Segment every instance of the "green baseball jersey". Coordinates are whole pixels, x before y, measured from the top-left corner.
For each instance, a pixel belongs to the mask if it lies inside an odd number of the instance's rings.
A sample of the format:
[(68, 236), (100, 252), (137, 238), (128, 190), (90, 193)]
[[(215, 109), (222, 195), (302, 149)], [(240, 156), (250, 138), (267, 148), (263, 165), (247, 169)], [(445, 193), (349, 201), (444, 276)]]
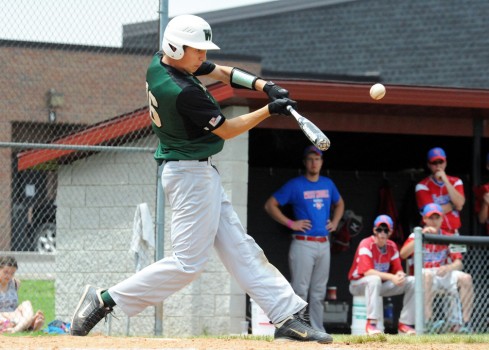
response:
[(224, 140), (211, 132), (225, 121), (218, 104), (202, 83), (195, 76), (209, 74), (215, 68), (214, 64), (206, 61), (193, 75), (182, 72), (161, 62), (162, 53), (158, 52), (153, 58), (147, 70), (146, 83), (152, 129), (160, 141), (154, 157), (159, 162), (170, 159), (177, 160), (196, 160), (206, 158), (222, 151)]

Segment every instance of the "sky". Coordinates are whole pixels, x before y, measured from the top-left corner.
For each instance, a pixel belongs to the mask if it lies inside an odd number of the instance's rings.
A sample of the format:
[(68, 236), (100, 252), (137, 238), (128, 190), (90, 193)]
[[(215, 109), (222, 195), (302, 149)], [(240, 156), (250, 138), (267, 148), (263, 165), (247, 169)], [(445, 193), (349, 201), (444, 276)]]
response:
[[(0, 0), (0, 39), (63, 43), (74, 44), (104, 46), (122, 46), (122, 25), (126, 24), (158, 19), (159, 0)], [(182, 14), (195, 14), (277, 0), (168, 0), (168, 15), (171, 17)]]

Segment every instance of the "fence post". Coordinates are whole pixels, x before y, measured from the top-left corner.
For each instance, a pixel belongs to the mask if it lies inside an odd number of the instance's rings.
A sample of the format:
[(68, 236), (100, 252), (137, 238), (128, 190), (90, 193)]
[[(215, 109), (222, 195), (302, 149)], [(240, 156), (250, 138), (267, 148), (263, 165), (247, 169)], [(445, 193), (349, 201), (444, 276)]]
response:
[[(156, 240), (155, 260), (158, 261), (164, 258), (164, 195), (161, 181), (161, 177), (163, 168), (163, 164), (158, 166), (157, 175), (157, 194), (156, 217), (157, 222), (156, 227), (157, 231)], [(159, 0), (159, 48), (161, 48), (164, 31), (168, 22), (168, 0)], [(160, 303), (155, 306), (155, 335), (163, 335), (163, 303)]]
[[(164, 218), (165, 214), (164, 209), (164, 194), (162, 186), (162, 182), (161, 177), (164, 164), (157, 166), (157, 183), (156, 196), (157, 194), (156, 203), (156, 238), (155, 261), (163, 260), (164, 254), (164, 226), (165, 222)], [(155, 305), (155, 335), (162, 335), (163, 331), (163, 303), (159, 303)]]
[(423, 265), (423, 236), (421, 227), (414, 227), (414, 265), (415, 287), (415, 329), (417, 335), (422, 335), (424, 332), (424, 290), (422, 269)]

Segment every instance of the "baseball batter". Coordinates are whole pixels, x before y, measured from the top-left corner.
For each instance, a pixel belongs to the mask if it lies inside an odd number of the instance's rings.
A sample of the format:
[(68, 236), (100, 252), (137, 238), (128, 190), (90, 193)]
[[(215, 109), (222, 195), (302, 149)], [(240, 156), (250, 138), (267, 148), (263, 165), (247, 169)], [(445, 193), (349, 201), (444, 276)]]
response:
[(348, 276), (350, 283), (349, 289), (351, 294), (355, 296), (365, 296), (367, 312), (366, 331), (367, 335), (374, 335), (382, 332), (377, 326), (377, 322), (380, 318), (381, 309), (378, 304), (379, 296), (391, 296), (403, 294), (403, 306), (398, 324), (398, 333), (403, 334), (415, 334), (414, 324), (415, 316), (414, 277), (406, 275), (403, 269), (396, 244), (387, 238), (392, 234), (394, 226), (392, 219), (387, 215), (379, 215), (374, 222), (372, 231), (373, 235), (363, 239), (358, 246)]
[[(344, 202), (336, 186), (331, 179), (320, 175), (323, 162), (323, 153), (314, 146), (309, 146), (304, 150), (303, 161), (305, 168), (305, 174), (290, 180), (270, 197), (265, 204), (265, 209), (272, 218), (291, 229), (293, 238), (289, 251), (289, 266), (291, 274), (291, 284), (297, 294), (309, 302), (309, 312), (311, 325), (317, 330), (325, 331), (323, 323), (324, 305), (326, 290), (330, 269), (330, 252), (329, 233), (335, 231), (344, 213)], [(295, 221), (285, 216), (280, 207), (287, 204), (292, 205)], [(334, 213), (330, 220), (330, 212)]]
[[(288, 99), (288, 91), (238, 68), (222, 66), (206, 61), (206, 51), (220, 49), (212, 41), (212, 32), (208, 23), (200, 17), (189, 15), (181, 15), (171, 20), (165, 30), (162, 46), (164, 50), (154, 56), (147, 71), (146, 83), (152, 127), (159, 140), (159, 145), (154, 158), (164, 166), (162, 174), (162, 184), (172, 211), (171, 236), (173, 255), (156, 262), (107, 290), (87, 286), (74, 313), (71, 331), (73, 335), (86, 335), (116, 304), (129, 316), (135, 315), (151, 305), (159, 303), (197, 278), (203, 271), (214, 247), (227, 269), (236, 279), (240, 285), (257, 303), (276, 326), (275, 339), (332, 343), (332, 338), (328, 333), (315, 331), (298, 315), (306, 305), (276, 268), (269, 263), (261, 249), (245, 231), (223, 189), (219, 174), (210, 157), (222, 150), (224, 141), (246, 132), (273, 114), (287, 114), (287, 106), (295, 107), (295, 101)], [(205, 76), (227, 83), (236, 88), (245, 88), (264, 91), (271, 100), (269, 104), (253, 112), (231, 119), (226, 119), (214, 98), (199, 80), (197, 76)]]

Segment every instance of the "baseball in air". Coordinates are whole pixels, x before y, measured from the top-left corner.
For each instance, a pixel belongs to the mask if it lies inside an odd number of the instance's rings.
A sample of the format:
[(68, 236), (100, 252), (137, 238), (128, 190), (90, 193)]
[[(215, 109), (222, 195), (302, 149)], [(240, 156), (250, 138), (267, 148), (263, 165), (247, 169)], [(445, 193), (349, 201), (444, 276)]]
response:
[(386, 93), (386, 89), (384, 85), (379, 83), (375, 83), (370, 89), (370, 94), (371, 98), (375, 100), (379, 100), (383, 98), (384, 97)]

